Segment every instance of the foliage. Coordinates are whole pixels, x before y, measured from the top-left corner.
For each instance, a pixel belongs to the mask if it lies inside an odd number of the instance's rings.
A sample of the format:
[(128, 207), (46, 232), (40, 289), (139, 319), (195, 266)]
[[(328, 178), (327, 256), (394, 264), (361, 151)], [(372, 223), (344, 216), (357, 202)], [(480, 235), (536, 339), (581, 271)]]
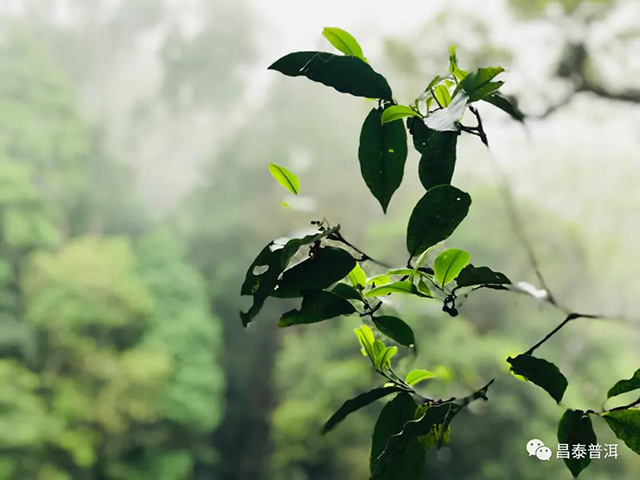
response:
[[(403, 345), (412, 346), (416, 336), (407, 324), (395, 316), (379, 316), (377, 312), (386, 308), (384, 297), (402, 293), (442, 301), (444, 312), (457, 316), (456, 301), (462, 289), (465, 297), (482, 287), (508, 291), (509, 278), (486, 267), (469, 266), (470, 254), (462, 249), (451, 249), (441, 253), (429, 267), (427, 259), (433, 247), (450, 237), (467, 215), (471, 202), (470, 195), (451, 185), (456, 158), (456, 137), (464, 133), (477, 136), (485, 146), (489, 145), (480, 115), (473, 104), (484, 99), (522, 122), (521, 112), (505, 97), (497, 97), (503, 82), (494, 80), (504, 69), (500, 67), (479, 68), (476, 72), (462, 71), (452, 48), (449, 61), (449, 73), (446, 77), (436, 76), (410, 106), (400, 106), (392, 98), (388, 82), (351, 48), (338, 48), (347, 55), (341, 56), (320, 52), (295, 52), (276, 61), (270, 68), (289, 76), (303, 76), (344, 93), (377, 99), (378, 109), (374, 108), (366, 119), (360, 137), (359, 159), (363, 179), (386, 213), (390, 199), (401, 183), (407, 154), (404, 118), (417, 150), (421, 154), (420, 179), (426, 191), (413, 210), (407, 226), (406, 243), (409, 256), (406, 269), (389, 269), (385, 275), (397, 279), (381, 286), (366, 281), (366, 270), (353, 272), (356, 260), (384, 266), (346, 240), (337, 226), (331, 226), (326, 220), (315, 222), (317, 230), (303, 237), (270, 243), (260, 254), (248, 270), (241, 294), (253, 296), (254, 304), (250, 312), (240, 314), (246, 328), (269, 297), (291, 296), (288, 278), (294, 277), (304, 284), (302, 308), (281, 315), (279, 326), (318, 322), (349, 315), (368, 317), (381, 333)], [(385, 385), (348, 400), (325, 424), (323, 432), (331, 430), (348, 415), (383, 397), (396, 394), (382, 411), (374, 429), (370, 473), (372, 479), (395, 478), (422, 478), (425, 451), (433, 446), (440, 448), (448, 437), (454, 417), (471, 403), (479, 399), (486, 400), (492, 381), (463, 398), (438, 399), (425, 396), (397, 374), (392, 365), (398, 347), (387, 346), (366, 324), (355, 330), (362, 350), (377, 374), (385, 379)], [(565, 320), (526, 352), (508, 360), (514, 373), (540, 386), (559, 403), (569, 382), (555, 365), (531, 354), (569, 322), (582, 318), (600, 318), (595, 315), (577, 313), (565, 310), (547, 290), (541, 294), (526, 285), (519, 290), (542, 299), (566, 314)], [(639, 401), (603, 412), (568, 410), (559, 422), (558, 437), (561, 442), (596, 443), (589, 415), (604, 416), (616, 434), (634, 449), (637, 445), (635, 408)], [(338, 269), (342, 260), (332, 260), (333, 267), (317, 261), (327, 249), (341, 249), (351, 260), (349, 268)], [(308, 258), (297, 265), (289, 265), (298, 249), (309, 244)], [(576, 477), (590, 462), (569, 460), (565, 463)], [(631, 380), (616, 384), (613, 391), (636, 388)], [(478, 123), (471, 127), (462, 122), (468, 110)], [(446, 286), (460, 276), (464, 278), (453, 288)], [(338, 282), (348, 276), (353, 288)], [(342, 272), (333, 276), (324, 275), (325, 271)], [(332, 44), (338, 43), (335, 37), (327, 35)], [(393, 113), (383, 114), (388, 108), (394, 108)], [(429, 435), (429, 441), (417, 441)]]

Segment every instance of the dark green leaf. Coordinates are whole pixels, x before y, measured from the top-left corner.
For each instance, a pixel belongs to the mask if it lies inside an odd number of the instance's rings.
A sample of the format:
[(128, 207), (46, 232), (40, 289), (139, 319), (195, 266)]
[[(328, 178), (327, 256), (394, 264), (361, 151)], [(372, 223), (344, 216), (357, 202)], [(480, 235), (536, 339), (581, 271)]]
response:
[(405, 346), (410, 347), (415, 344), (415, 338), (414, 333), (410, 326), (408, 325), (401, 319), (393, 316), (381, 316), (373, 318), (373, 322), (380, 332), (381, 332), (398, 343)]
[(457, 286), (462, 287), (480, 285), (502, 285), (511, 283), (509, 279), (503, 274), (499, 272), (496, 272), (487, 267), (475, 267), (470, 264), (461, 271), (456, 280)]
[(504, 96), (497, 92), (494, 93), (483, 98), (483, 100), (493, 105), (502, 110), (508, 114), (514, 119), (521, 122), (524, 122), (525, 116), (519, 108), (517, 102), (515, 98), (509, 97)]
[[(455, 413), (460, 407), (450, 402), (446, 402), (439, 405), (433, 406), (427, 409), (423, 416), (415, 420), (411, 417), (404, 425), (401, 431), (389, 437), (383, 449), (379, 447), (372, 451), (372, 468), (374, 479), (383, 478), (378, 476), (376, 472), (382, 472), (393, 470), (394, 459), (416, 441), (419, 441), (419, 437), (429, 434), (434, 426), (440, 424), (444, 424), (449, 416)], [(380, 450), (381, 452), (376, 458), (373, 453), (378, 453)], [(398, 479), (403, 477), (387, 477)]]
[(509, 357), (507, 360), (511, 366), (511, 371), (516, 374), (524, 377), (529, 381), (537, 385), (547, 391), (558, 404), (561, 400), (568, 385), (567, 379), (554, 364), (542, 359), (526, 354), (521, 354), (514, 358)]
[(265, 301), (273, 292), (277, 284), (279, 276), (285, 269), (291, 259), (301, 246), (311, 244), (322, 239), (339, 230), (339, 225), (332, 228), (299, 238), (291, 239), (283, 243), (270, 242), (259, 254), (248, 269), (240, 294), (253, 296), (253, 304), (249, 311), (240, 313), (243, 324), (246, 327), (260, 311)]
[[(577, 410), (567, 410), (562, 417), (559, 423), (557, 435), (559, 444), (567, 444), (570, 446), (580, 444), (586, 447), (591, 444), (597, 444), (596, 436), (593, 430), (591, 420), (583, 411)], [(591, 463), (588, 453), (585, 457), (580, 459), (572, 457), (568, 459), (563, 460), (575, 478)]]
[(638, 369), (630, 379), (626, 380), (620, 380), (609, 390), (607, 394), (607, 398), (609, 398), (625, 393), (638, 389), (640, 389), (640, 369)]
[(371, 459), (371, 467), (372, 477), (378, 480), (423, 480), (425, 455), (418, 437), (409, 440), (393, 456), (389, 456), (382, 465), (377, 459), (382, 455), (389, 440), (394, 435), (399, 434), (407, 423), (413, 420), (417, 405), (409, 393), (402, 392), (384, 407), (379, 416), (375, 426), (372, 440)]
[(402, 182), (407, 154), (407, 144), (405, 127), (402, 122), (381, 123), (382, 111), (374, 108), (366, 118), (361, 131), (358, 155), (362, 177), (373, 195), (380, 203), (385, 214), (392, 196)]
[(374, 70), (360, 58), (353, 56), (341, 56), (328, 53), (311, 51), (305, 51), (292, 53), (281, 58), (268, 68), (292, 77), (304, 76), (312, 80), (334, 88), (341, 92), (363, 97), (380, 99), (391, 101), (392, 97), (391, 89), (385, 78)]
[(471, 257), (469, 253), (460, 249), (448, 249), (440, 254), (436, 259), (434, 263), (434, 272), (436, 280), (443, 286), (444, 286), (453, 281), (468, 263)]
[(440, 185), (429, 190), (417, 204), (412, 213), (409, 221), (407, 233), (407, 246), (409, 253), (413, 256), (417, 256), (432, 246), (449, 237), (467, 215), (471, 202), (470, 195), (450, 185)]
[(617, 438), (624, 441), (628, 447), (638, 454), (640, 454), (640, 409), (630, 408), (629, 409), (617, 410), (611, 411), (603, 415), (609, 426), (615, 434)]
[(331, 430), (341, 422), (350, 414), (372, 403), (377, 400), (386, 396), (400, 391), (399, 387), (392, 386), (390, 387), (378, 388), (362, 394), (345, 402), (331, 417), (325, 424), (322, 431), (323, 435)]
[(269, 170), (273, 177), (286, 189), (290, 192), (297, 195), (300, 190), (299, 181), (298, 177), (285, 168), (271, 163), (269, 165)]
[(340, 296), (328, 291), (304, 291), (302, 305), (300, 310), (292, 310), (283, 314), (278, 323), (279, 328), (294, 325), (315, 323), (343, 315), (348, 315), (355, 312), (355, 308), (345, 299)]
[(476, 72), (468, 74), (460, 83), (454, 94), (459, 90), (463, 90), (469, 97), (468, 102), (473, 102), (479, 100), (493, 92), (502, 85), (502, 82), (490, 82), (493, 78), (504, 71), (504, 69), (500, 67), (490, 67), (486, 68), (479, 68)]
[(450, 184), (455, 169), (458, 132), (454, 131), (436, 131), (429, 128), (419, 119), (412, 119), (408, 123), (414, 146), (422, 155), (419, 164), (419, 177), (423, 186), (428, 190), (435, 186), (443, 184)]
[(355, 288), (345, 283), (337, 283), (331, 290), (331, 292), (336, 294), (346, 299), (351, 300), (357, 300), (362, 301), (362, 297), (360, 292)]
[(325, 27), (323, 30), (322, 35), (337, 49), (345, 54), (357, 57), (364, 60), (362, 48), (353, 36), (344, 30), (336, 27)]
[(346, 251), (340, 248), (326, 246), (316, 250), (313, 256), (285, 271), (278, 283), (277, 289), (273, 293), (274, 297), (284, 298), (301, 297), (301, 290), (320, 290), (330, 286), (348, 275), (356, 265), (355, 259)]
[(410, 107), (402, 105), (392, 105), (387, 107), (382, 114), (381, 121), (384, 124), (408, 117), (419, 117), (420, 115)]

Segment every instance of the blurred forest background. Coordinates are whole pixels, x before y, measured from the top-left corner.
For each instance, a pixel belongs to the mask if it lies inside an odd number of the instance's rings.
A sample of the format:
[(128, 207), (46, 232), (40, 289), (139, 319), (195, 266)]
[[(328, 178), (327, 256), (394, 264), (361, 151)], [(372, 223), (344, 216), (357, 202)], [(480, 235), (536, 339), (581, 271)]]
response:
[[(374, 375), (358, 350), (351, 318), (307, 328), (277, 329), (274, 321), (289, 301), (269, 303), (256, 323), (244, 331), (237, 312), (247, 304), (238, 294), (246, 268), (266, 242), (324, 217), (343, 226), (344, 235), (373, 256), (402, 265), (405, 260), (403, 226), (420, 193), (420, 185), (406, 183), (396, 195), (386, 218), (360, 178), (356, 154), (359, 128), (371, 104), (301, 80), (289, 79), (265, 70), (272, 61), (293, 50), (331, 49), (320, 35), (323, 26), (339, 26), (355, 34), (375, 68), (387, 77), (402, 104), (416, 97), (434, 75), (446, 71), (449, 45), (456, 44), (463, 68), (500, 64), (508, 69), (506, 88), (532, 117), (524, 129), (499, 111), (482, 110), (494, 155), (512, 187), (529, 238), (555, 294), (574, 309), (608, 314), (631, 320), (579, 321), (542, 348), (571, 380), (565, 400), (572, 408), (599, 409), (612, 382), (631, 375), (640, 361), (640, 263), (640, 2), (571, 0), (326, 2), (215, 0), (0, 0), (0, 478), (8, 480), (297, 480), (367, 479), (370, 431), (380, 404), (355, 414), (331, 435), (320, 437), (320, 426), (343, 400), (370, 387)], [(468, 300), (456, 318), (408, 301), (405, 319), (430, 346), (404, 358), (400, 365), (426, 367), (439, 374), (427, 387), (440, 397), (465, 394), (497, 376), (489, 403), (473, 404), (453, 433), (450, 446), (428, 455), (427, 478), (444, 480), (569, 478), (561, 461), (540, 462), (527, 456), (524, 443), (536, 437), (555, 448), (555, 428), (562, 411), (541, 390), (526, 386), (508, 373), (505, 357), (526, 348), (561, 320), (557, 313), (528, 298), (488, 291)], [(537, 283), (521, 241), (509, 222), (490, 155), (477, 141), (463, 137), (455, 183), (475, 198), (469, 219), (447, 244), (470, 250), (476, 263), (493, 265), (515, 279)], [(597, 460), (582, 476), (586, 479), (639, 479), (640, 459), (622, 444), (619, 460)], [(305, 198), (296, 209), (282, 209), (283, 192), (266, 171), (272, 161), (299, 173)], [(601, 443), (620, 443), (605, 427), (595, 425)]]

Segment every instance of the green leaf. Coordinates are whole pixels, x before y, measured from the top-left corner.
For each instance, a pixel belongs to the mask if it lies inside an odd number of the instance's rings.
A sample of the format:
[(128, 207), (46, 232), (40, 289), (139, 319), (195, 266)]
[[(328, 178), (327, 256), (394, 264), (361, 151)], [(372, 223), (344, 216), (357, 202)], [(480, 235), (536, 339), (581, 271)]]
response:
[(428, 297), (432, 297), (432, 294), (429, 287), (425, 281), (421, 278), (419, 279), (417, 286), (418, 290), (424, 295)]
[(457, 63), (456, 48), (453, 44), (450, 48), (449, 67), (449, 72), (459, 81), (463, 79), (468, 75), (467, 71), (460, 69)]
[(292, 77), (304, 76), (312, 80), (333, 88), (340, 92), (362, 97), (379, 99), (391, 101), (392, 97), (391, 89), (385, 78), (373, 70), (371, 66), (358, 57), (352, 56), (341, 56), (328, 53), (312, 51), (304, 51), (289, 54), (281, 58), (271, 65), (269, 69), (275, 70)]
[(436, 376), (432, 372), (425, 370), (412, 370), (405, 378), (405, 382), (410, 385), (413, 386), (423, 381)]
[(511, 366), (511, 371), (515, 374), (523, 376), (527, 380), (537, 385), (547, 391), (554, 400), (559, 404), (568, 385), (567, 379), (555, 365), (543, 359), (538, 358), (528, 354), (521, 354), (514, 358), (509, 357), (507, 360)]
[(390, 387), (378, 388), (359, 395), (345, 402), (329, 419), (325, 424), (322, 430), (322, 434), (325, 434), (331, 430), (346, 418), (350, 414), (374, 402), (379, 399), (402, 390), (397, 387), (394, 386)]
[(362, 177), (370, 191), (380, 203), (385, 214), (392, 196), (401, 184), (404, 172), (404, 168), (408, 150), (405, 127), (402, 122), (381, 123), (382, 111), (374, 108), (366, 118), (361, 131), (358, 155)]
[(420, 117), (420, 114), (411, 108), (407, 106), (401, 105), (392, 105), (387, 107), (382, 114), (381, 119), (382, 124), (384, 124), (408, 117)]
[(332, 228), (299, 238), (294, 238), (282, 243), (271, 242), (260, 252), (247, 271), (241, 290), (241, 295), (253, 295), (253, 304), (248, 312), (239, 312), (245, 328), (260, 311), (265, 301), (273, 292), (278, 282), (278, 278), (285, 269), (292, 258), (301, 246), (311, 244), (321, 240), (329, 235), (338, 231), (340, 227), (336, 226)]
[(627, 380), (620, 380), (609, 390), (607, 394), (607, 398), (609, 398), (625, 393), (638, 389), (640, 389), (640, 369), (637, 369), (631, 378)]
[(351, 34), (340, 28), (334, 27), (325, 27), (322, 32), (322, 35), (337, 49), (346, 55), (354, 56), (364, 60), (363, 52), (361, 47), (356, 40)]
[(362, 289), (366, 286), (367, 280), (366, 274), (357, 261), (354, 267), (349, 273), (348, 276), (349, 280), (354, 287)]
[(434, 273), (436, 279), (443, 287), (455, 279), (458, 275), (469, 262), (471, 257), (469, 253), (460, 249), (448, 249), (440, 254), (436, 259), (434, 263)]
[[(377, 370), (381, 370), (385, 369), (390, 368), (391, 364), (391, 360), (393, 356), (397, 353), (398, 349), (394, 346), (390, 347), (384, 347), (376, 354), (376, 356), (374, 364)], [(382, 344), (382, 342), (379, 343)]]
[(414, 146), (421, 155), (419, 166), (419, 178), (426, 191), (438, 185), (446, 184), (450, 184), (454, 172), (456, 160), (456, 152), (458, 135), (458, 131), (436, 131), (431, 129), (418, 119), (409, 121), (409, 130), (412, 136)]
[(519, 108), (516, 100), (512, 97), (508, 97), (504, 96), (497, 92), (496, 92), (483, 98), (482, 100), (491, 104), (502, 110), (508, 114), (514, 119), (520, 122), (524, 122), (525, 116)]
[(353, 329), (363, 350), (365, 355), (369, 357), (370, 361), (374, 364), (376, 356), (374, 349), (374, 345), (376, 341), (372, 331), (367, 325), (362, 325), (359, 329)]
[(404, 449), (388, 459), (383, 466), (377, 460), (384, 451), (390, 437), (399, 433), (407, 422), (413, 420), (417, 405), (409, 393), (402, 392), (398, 395), (383, 408), (374, 427), (371, 452), (371, 471), (375, 480), (423, 480), (425, 455), (419, 440), (415, 438), (407, 442)]
[(467, 215), (471, 202), (471, 197), (466, 193), (450, 185), (440, 185), (429, 190), (417, 204), (412, 213), (408, 224), (407, 235), (407, 249), (412, 256), (417, 256), (439, 242), (448, 238)]
[(457, 277), (456, 282), (459, 287), (463, 287), (479, 285), (499, 285), (510, 284), (511, 282), (505, 275), (499, 272), (496, 272), (487, 267), (475, 267), (470, 264), (463, 269)]
[(365, 297), (378, 297), (387, 295), (395, 293), (404, 294), (417, 294), (419, 293), (417, 289), (414, 284), (410, 281), (401, 281), (397, 282), (394, 282), (384, 285), (379, 286), (372, 289), (365, 293)]
[(293, 325), (316, 323), (325, 320), (344, 315), (348, 315), (355, 312), (355, 308), (346, 300), (340, 296), (328, 291), (304, 291), (302, 305), (300, 310), (292, 310), (283, 314), (278, 323), (278, 327), (287, 327)]
[(636, 453), (640, 455), (640, 409), (632, 408), (627, 409), (616, 410), (605, 413), (603, 417), (618, 439), (622, 440), (628, 447)]
[(301, 290), (320, 290), (330, 286), (348, 275), (356, 265), (356, 260), (346, 251), (340, 248), (327, 246), (317, 249), (313, 256), (301, 262), (284, 272), (272, 296), (282, 298), (301, 297)]
[[(581, 444), (585, 446), (598, 443), (594, 432), (590, 417), (580, 410), (567, 410), (562, 417), (559, 423), (557, 435), (559, 443), (563, 444), (574, 445)], [(563, 459), (573, 476), (576, 477), (589, 465), (591, 461), (588, 454), (584, 458), (578, 459), (572, 456), (568, 459)]]
[(446, 86), (444, 85), (436, 85), (433, 89), (433, 93), (434, 97), (438, 103), (442, 108), (446, 107), (450, 104), (451, 100), (451, 96)]
[(290, 192), (297, 195), (300, 190), (298, 177), (285, 168), (271, 163), (269, 165), (269, 170), (272, 176), (286, 189)]
[(409, 347), (413, 346), (415, 343), (415, 336), (413, 331), (409, 325), (399, 318), (392, 316), (385, 315), (383, 316), (374, 317), (373, 320), (374, 325), (385, 335), (400, 344)]
[(387, 284), (391, 282), (391, 278), (387, 275), (381, 274), (368, 279), (367, 284), (370, 285), (375, 285), (377, 286)]
[(384, 478), (392, 478), (397, 479), (404, 478), (399, 476), (393, 477), (387, 477), (379, 476), (380, 474), (393, 469), (395, 463), (394, 458), (401, 456), (403, 451), (405, 450), (422, 436), (429, 434), (434, 425), (444, 424), (448, 417), (453, 414), (460, 407), (450, 402), (445, 402), (441, 404), (433, 406), (427, 409), (423, 416), (415, 420), (411, 417), (404, 425), (399, 433), (389, 437), (381, 453), (375, 458), (373, 454), (381, 450), (379, 447), (374, 451), (372, 448), (372, 470), (375, 474), (371, 477), (375, 479)]
[(490, 82), (493, 78), (505, 70), (501, 67), (490, 67), (486, 68), (480, 68), (474, 73), (469, 74), (459, 83), (458, 87), (454, 93), (454, 97), (459, 90), (463, 90), (469, 96), (468, 103), (469, 103), (479, 100), (488, 95), (494, 92), (501, 86), (503, 82)]
[(361, 301), (363, 300), (360, 291), (350, 285), (348, 285), (345, 283), (337, 283), (331, 290), (331, 292), (344, 298), (348, 300), (356, 300)]

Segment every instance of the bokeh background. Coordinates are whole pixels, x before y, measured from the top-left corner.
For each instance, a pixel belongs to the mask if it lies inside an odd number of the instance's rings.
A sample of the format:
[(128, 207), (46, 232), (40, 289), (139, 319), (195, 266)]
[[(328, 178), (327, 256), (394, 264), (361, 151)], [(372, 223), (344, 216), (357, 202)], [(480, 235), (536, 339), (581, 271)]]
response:
[[(381, 405), (357, 412), (329, 436), (319, 436), (320, 426), (343, 400), (373, 386), (377, 379), (360, 353), (353, 331), (358, 321), (348, 317), (306, 328), (276, 329), (275, 320), (291, 301), (270, 301), (251, 329), (243, 330), (237, 312), (248, 303), (238, 295), (246, 267), (267, 242), (323, 218), (342, 224), (344, 235), (371, 255), (402, 266), (405, 260), (404, 226), (422, 188), (414, 179), (418, 157), (408, 159), (404, 181), (385, 218), (360, 177), (356, 153), (359, 128), (372, 103), (266, 70), (271, 62), (290, 51), (332, 48), (319, 34), (324, 26), (340, 26), (357, 36), (374, 68), (387, 76), (400, 103), (412, 101), (434, 75), (446, 72), (449, 45), (456, 44), (462, 68), (502, 64), (507, 70), (505, 91), (518, 97), (529, 119), (524, 127), (489, 106), (481, 107), (494, 158), (474, 137), (461, 139), (455, 183), (475, 198), (469, 218), (446, 244), (471, 250), (474, 260), (539, 286), (520, 237), (528, 237), (554, 294), (575, 310), (607, 314), (610, 320), (576, 320), (539, 351), (570, 377), (564, 404), (573, 408), (600, 409), (608, 387), (640, 366), (640, 189), (640, 2), (630, 0), (351, 1), (167, 0), (1, 0), (0, 5), (0, 479), (13, 480), (298, 480), (367, 479), (370, 432)], [(475, 403), (457, 418), (450, 446), (429, 454), (426, 478), (448, 480), (569, 479), (562, 461), (540, 462), (527, 456), (524, 443), (536, 437), (556, 449), (556, 424), (563, 411), (541, 390), (509, 375), (505, 358), (528, 347), (563, 319), (561, 314), (527, 297), (487, 291), (468, 299), (455, 319), (422, 301), (400, 304), (419, 339), (419, 355), (404, 355), (398, 369), (427, 368), (439, 374), (427, 387), (436, 396), (465, 395), (495, 377), (489, 403)], [(621, 444), (619, 459), (595, 460), (580, 478), (627, 480), (640, 479), (640, 458)], [(285, 166), (300, 175), (304, 200), (285, 210), (280, 204), (287, 194), (268, 174), (269, 161)], [(502, 174), (508, 181), (523, 222), (517, 230), (510, 222), (500, 188)], [(620, 443), (601, 421), (595, 424), (600, 443)]]

